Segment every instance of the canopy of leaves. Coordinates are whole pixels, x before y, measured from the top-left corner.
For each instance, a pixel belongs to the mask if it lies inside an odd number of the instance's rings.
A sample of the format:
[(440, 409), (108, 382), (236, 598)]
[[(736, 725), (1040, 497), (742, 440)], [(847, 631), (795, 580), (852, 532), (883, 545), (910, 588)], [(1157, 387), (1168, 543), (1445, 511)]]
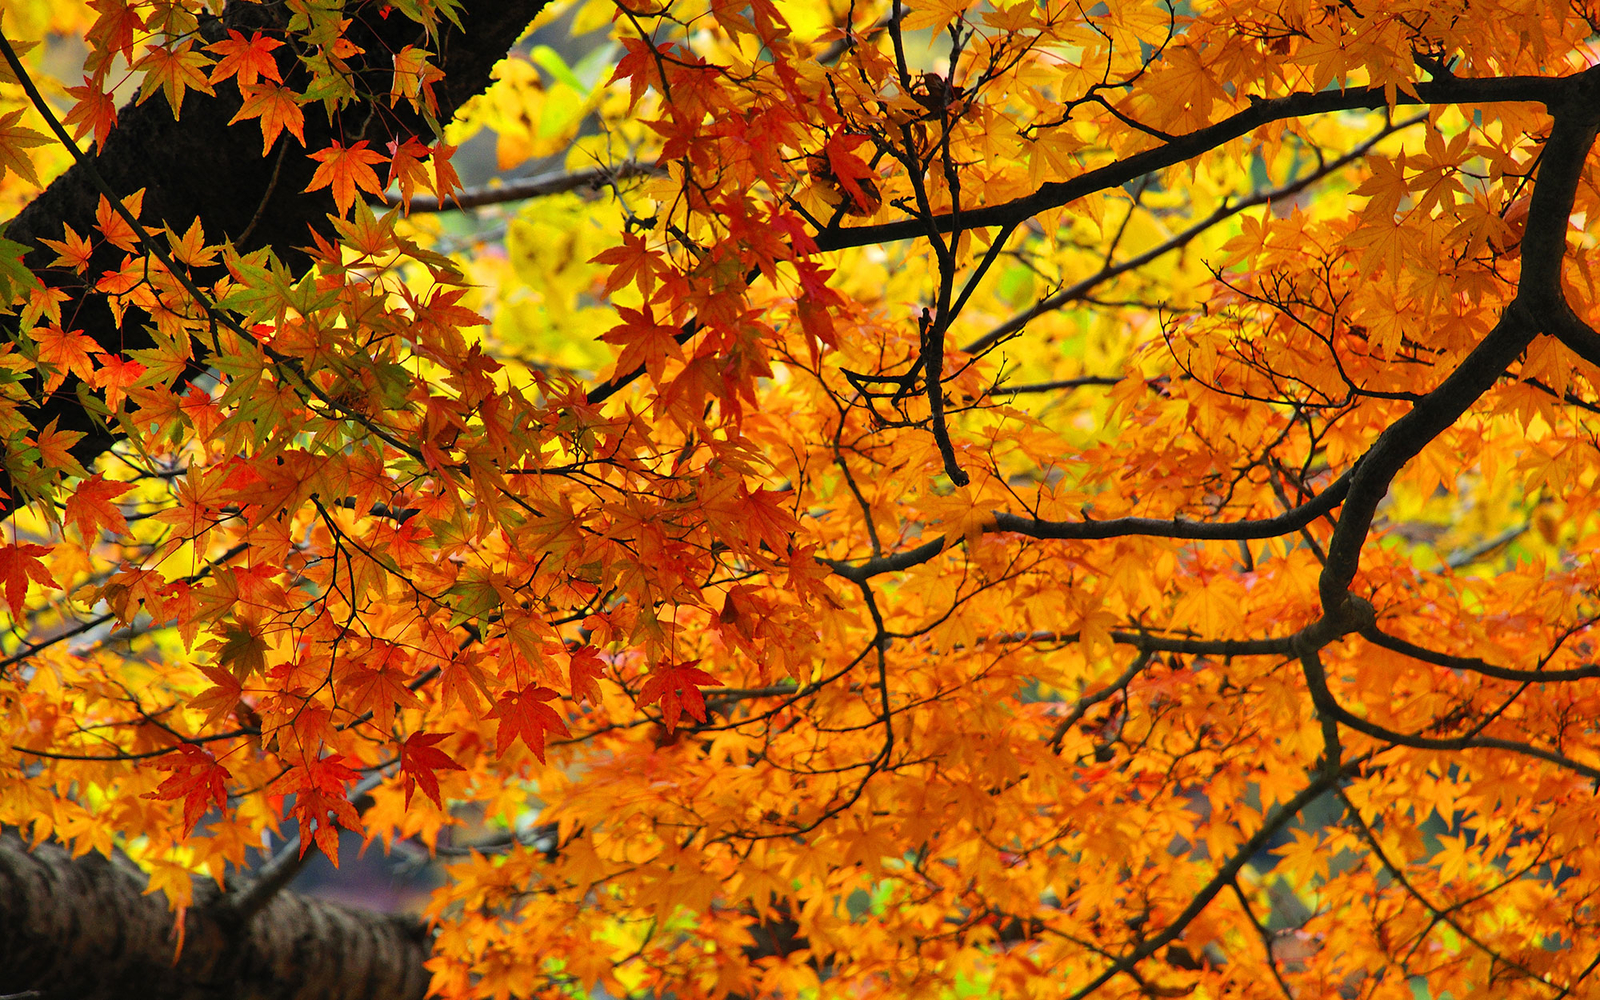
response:
[[(1600, 122), (1600, 10), (1582, 0), (1107, 1), (585, 0), (549, 5), (472, 101), (458, 57), (503, 5), (484, 2), (7, 2), (0, 84), (0, 215), (14, 215), (67, 173), (95, 206), (0, 241), (0, 441), (3, 452), (0, 822), (83, 851), (126, 851), (182, 911), (194, 875), (227, 885), (260, 848), (337, 853), (339, 828), (453, 859), (431, 903), (433, 988), (444, 996), (903, 997), (1595, 996), (1600, 886), (1600, 562), (1600, 193), (1589, 152)], [(130, 119), (158, 115), (238, 142), (268, 184), (203, 192), (122, 188), (108, 165)], [(488, 159), (505, 178), (464, 190), (456, 165)]]

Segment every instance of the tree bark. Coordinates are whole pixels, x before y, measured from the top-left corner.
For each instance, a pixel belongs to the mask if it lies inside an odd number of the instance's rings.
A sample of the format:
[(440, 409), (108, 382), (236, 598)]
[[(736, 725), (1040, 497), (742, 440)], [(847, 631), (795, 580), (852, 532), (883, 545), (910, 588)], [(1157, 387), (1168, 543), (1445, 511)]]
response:
[[(191, 90), (183, 101), (179, 120), (161, 95), (119, 110), (119, 123), (93, 158), (94, 170), (121, 198), (144, 189), (141, 220), (157, 232), (165, 224), (180, 234), (198, 217), (209, 242), (231, 239), (242, 252), (269, 245), (295, 270), (303, 270), (308, 259), (294, 248), (310, 245), (310, 229), (331, 233), (327, 217), (335, 208), (327, 190), (304, 193), (317, 164), (306, 155), (337, 139), (346, 145), (365, 139), (382, 152), (390, 140), (414, 134), (429, 140), (429, 128), (402, 103), (391, 109), (385, 99), (354, 102), (329, 119), (318, 103), (305, 107), (305, 149), (285, 132), (269, 155), (262, 156), (260, 126), (252, 119), (229, 125), (242, 102), (235, 84), (225, 80), (213, 98)], [(102, 270), (119, 268), (123, 252), (107, 246), (95, 252), (86, 279), (66, 269), (49, 267), (56, 254), (38, 242), (41, 238), (60, 239), (66, 224), (81, 236), (92, 234), (102, 190), (90, 170), (75, 164), (7, 225), (5, 236), (31, 248), (25, 262), (46, 282), (71, 294), (63, 309), (63, 326), (82, 330), (111, 354), (151, 346), (154, 342), (133, 315), (120, 328), (101, 297), (88, 290)], [(468, 0), (461, 13), (463, 28), (442, 24), (435, 60), (446, 76), (435, 88), (441, 122), (448, 121), (462, 103), (488, 86), (491, 70), (548, 0)], [(420, 27), (395, 11), (380, 17), (382, 2), (351, 3), (349, 37), (367, 53), (355, 68), (362, 85), (385, 96), (392, 68), (387, 56), (407, 43), (425, 44)], [(78, 400), (78, 380), (72, 377), (30, 416), (36, 430), (51, 424), (83, 434), (73, 454), (86, 467), (123, 436), (120, 431), (87, 412)], [(227, 30), (281, 32), (285, 9), (230, 0), (220, 16), (201, 25), (207, 39), (226, 38)], [(286, 47), (278, 49), (287, 82), (305, 84)], [(19, 502), (0, 500), (0, 519), (10, 514)], [(9, 476), (0, 469), (0, 489), (13, 493)]]
[(158, 1000), (422, 1000), (429, 979), (423, 964), (430, 952), (427, 929), (414, 918), (373, 913), (282, 891), (249, 920), (238, 919), (229, 898), (205, 880), (196, 885), (195, 901), (185, 916), (185, 942), (175, 961), (174, 920), (162, 894), (143, 895), (148, 881), (127, 859), (109, 860), (95, 852), (73, 860), (61, 846), (46, 842), (30, 851), (15, 832), (0, 833), (0, 995), (37, 993), (41, 1000), (120, 1000), (133, 995)]

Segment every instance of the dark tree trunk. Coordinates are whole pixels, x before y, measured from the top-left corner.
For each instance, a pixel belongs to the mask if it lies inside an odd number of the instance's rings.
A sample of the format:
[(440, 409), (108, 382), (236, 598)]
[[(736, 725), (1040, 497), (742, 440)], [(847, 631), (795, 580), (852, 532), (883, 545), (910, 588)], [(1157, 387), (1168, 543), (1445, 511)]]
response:
[[(336, 138), (347, 145), (364, 138), (381, 152), (392, 137), (416, 134), (428, 139), (428, 128), (402, 105), (391, 110), (386, 99), (349, 104), (331, 123), (319, 103), (306, 106), (305, 149), (285, 132), (270, 155), (262, 157), (260, 124), (251, 119), (229, 126), (242, 101), (234, 82), (224, 81), (213, 98), (191, 91), (183, 102), (179, 121), (161, 95), (120, 110), (118, 126), (93, 160), (96, 171), (120, 198), (144, 188), (141, 220), (157, 232), (163, 224), (181, 234), (198, 217), (209, 243), (229, 239), (245, 251), (269, 245), (297, 271), (307, 260), (296, 248), (310, 245), (310, 228), (329, 232), (327, 214), (335, 208), (327, 190), (304, 194), (317, 164), (307, 156)], [(5, 236), (32, 248), (25, 261), (48, 282), (72, 294), (63, 307), (64, 326), (85, 331), (105, 350), (117, 353), (153, 345), (134, 313), (120, 329), (99, 295), (85, 294), (85, 279), (65, 269), (48, 269), (56, 253), (38, 243), (41, 238), (60, 239), (66, 224), (82, 237), (92, 234), (101, 188), (81, 164), (67, 171), (10, 223)], [(467, 0), (460, 31), (446, 23), (437, 47), (437, 62), (447, 75), (435, 88), (442, 123), (464, 102), (487, 87), (491, 70), (548, 0)], [(355, 66), (363, 86), (386, 96), (393, 68), (386, 55), (409, 43), (424, 44), (420, 27), (396, 12), (380, 17), (381, 2), (350, 4), (351, 38), (366, 50), (366, 66)], [(84, 410), (73, 377), (31, 416), (36, 429), (55, 421), (60, 428), (85, 434), (73, 453), (86, 466), (115, 443), (122, 433)], [(207, 37), (226, 37), (226, 29), (275, 31), (284, 12), (278, 7), (230, 1), (221, 16), (201, 25)], [(89, 270), (89, 287), (101, 270), (120, 267), (122, 252), (108, 247), (96, 253)], [(286, 47), (277, 50), (290, 84), (298, 81)], [(13, 512), (18, 500), (0, 502), (0, 518)], [(0, 470), (0, 489), (13, 493), (9, 476)]]
[(185, 945), (174, 962), (174, 921), (162, 894), (143, 895), (147, 879), (130, 861), (110, 861), (95, 852), (74, 860), (59, 846), (48, 842), (30, 851), (14, 832), (0, 833), (0, 995), (38, 993), (42, 1000), (120, 1000), (133, 996), (159, 1000), (422, 1000), (429, 977), (422, 965), (430, 952), (426, 928), (413, 918), (382, 915), (285, 892), (278, 893), (253, 917), (243, 921), (208, 879), (197, 884), (195, 902), (186, 915)]

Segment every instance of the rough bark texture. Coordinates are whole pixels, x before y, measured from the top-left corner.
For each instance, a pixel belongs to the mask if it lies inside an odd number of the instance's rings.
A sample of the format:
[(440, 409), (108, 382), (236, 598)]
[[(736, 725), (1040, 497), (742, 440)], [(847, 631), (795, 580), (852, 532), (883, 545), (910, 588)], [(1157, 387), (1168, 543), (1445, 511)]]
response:
[(208, 882), (197, 885), (195, 903), (186, 916), (186, 942), (174, 963), (173, 919), (161, 893), (145, 896), (146, 878), (131, 862), (90, 854), (74, 860), (58, 845), (46, 843), (30, 851), (13, 832), (0, 833), (0, 995), (35, 992), (44, 1000), (117, 1000), (134, 996), (156, 1000), (404, 1000), (423, 997), (429, 977), (422, 966), (429, 952), (427, 929), (412, 918), (381, 915), (289, 893), (279, 893), (250, 920), (239, 920), (229, 899)]
[[(402, 105), (391, 110), (386, 99), (351, 103), (330, 121), (318, 104), (306, 107), (306, 149), (284, 133), (272, 153), (263, 158), (259, 123), (250, 120), (228, 125), (241, 103), (234, 83), (223, 82), (214, 97), (190, 91), (177, 119), (161, 95), (119, 111), (119, 124), (94, 159), (95, 169), (120, 198), (144, 188), (142, 220), (157, 231), (164, 224), (181, 234), (198, 217), (210, 243), (231, 238), (242, 251), (270, 245), (297, 271), (306, 261), (294, 248), (311, 244), (309, 226), (326, 232), (333, 205), (328, 190), (303, 194), (317, 164), (306, 155), (337, 138), (347, 145), (364, 138), (381, 151), (393, 137), (416, 134), (428, 139), (428, 128)], [(48, 269), (56, 253), (39, 245), (39, 238), (61, 239), (64, 223), (83, 236), (92, 233), (101, 190), (88, 170), (75, 165), (10, 222), (6, 236), (32, 248), (25, 262), (45, 279), (73, 296), (63, 307), (64, 325), (84, 331), (109, 352), (148, 347), (153, 343), (132, 314), (120, 329), (99, 296), (85, 293), (83, 278), (65, 269)], [(467, 0), (460, 31), (447, 24), (436, 49), (445, 77), (436, 87), (440, 121), (447, 121), (461, 104), (487, 86), (493, 65), (506, 53), (547, 0)], [(386, 55), (408, 43), (425, 44), (420, 27), (401, 15), (379, 16), (380, 2), (351, 3), (349, 37), (366, 51), (365, 64), (353, 64), (363, 88), (387, 96), (393, 68)], [(59, 427), (85, 434), (73, 453), (87, 466), (122, 435), (88, 414), (78, 402), (76, 378), (68, 380), (36, 413), (32, 422), (41, 429), (55, 419)], [(220, 17), (204, 22), (201, 33), (212, 39), (226, 37), (227, 29), (280, 31), (283, 7), (230, 1)], [(122, 252), (106, 246), (92, 260), (89, 275), (120, 266)], [(288, 83), (303, 87), (305, 80), (284, 47), (278, 50)], [(0, 504), (0, 518), (12, 512), (16, 500)], [(8, 476), (0, 471), (0, 488), (12, 493)]]

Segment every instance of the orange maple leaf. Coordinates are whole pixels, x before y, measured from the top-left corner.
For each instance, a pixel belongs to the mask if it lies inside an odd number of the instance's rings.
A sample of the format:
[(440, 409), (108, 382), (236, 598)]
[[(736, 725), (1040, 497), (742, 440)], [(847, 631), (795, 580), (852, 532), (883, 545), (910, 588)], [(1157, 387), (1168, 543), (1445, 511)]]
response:
[(127, 524), (122, 512), (111, 502), (134, 487), (132, 483), (105, 480), (103, 473), (97, 473), (92, 477), (80, 483), (67, 500), (65, 506), (65, 519), (77, 528), (84, 540), (96, 538), (102, 526), (119, 535), (127, 532)]
[(258, 117), (263, 136), (263, 156), (269, 152), (280, 134), (286, 130), (304, 146), (304, 115), (291, 89), (271, 84), (241, 85), (244, 102), (229, 124)]
[(301, 836), (300, 854), (302, 858), (313, 840), (334, 866), (338, 868), (338, 844), (337, 831), (330, 820), (355, 832), (360, 832), (360, 816), (346, 795), (346, 783), (358, 780), (360, 775), (345, 764), (343, 755), (331, 754), (323, 758), (307, 761), (304, 766), (291, 769), (272, 789), (276, 794), (293, 793), (295, 800), (291, 811), (298, 823)]
[(63, 223), (64, 238), (60, 241), (41, 238), (40, 243), (57, 251), (57, 256), (51, 265), (72, 267), (76, 273), (82, 274), (87, 268), (93, 251), (92, 241), (80, 236), (70, 225)]
[[(131, 252), (138, 248), (139, 240), (137, 234), (120, 213), (116, 212), (105, 197), (101, 194), (96, 211), (96, 226), (111, 244), (121, 249)], [(141, 212), (144, 189), (141, 189), (122, 199), (122, 205), (133, 218), (137, 219)]]
[(202, 664), (197, 667), (214, 685), (189, 699), (189, 707), (207, 711), (206, 725), (210, 726), (224, 718), (241, 704), (242, 686), (240, 681), (231, 671), (215, 665)]
[(640, 311), (618, 305), (618, 312), (625, 322), (612, 328), (599, 338), (605, 342), (621, 345), (622, 349), (612, 377), (631, 371), (642, 365), (654, 380), (660, 382), (666, 360), (670, 357), (682, 362), (683, 352), (677, 338), (681, 331), (676, 327), (657, 323), (651, 306), (646, 302)]
[(412, 708), (422, 708), (422, 703), (406, 685), (408, 678), (403, 671), (385, 665), (376, 670), (363, 667), (357, 668), (341, 681), (340, 688), (346, 692), (349, 701), (346, 707), (355, 712), (371, 712), (380, 726), (387, 730), (392, 727), (396, 705)]
[(205, 55), (193, 49), (193, 40), (189, 39), (169, 48), (162, 45), (151, 44), (143, 56), (131, 67), (134, 72), (144, 71), (144, 77), (137, 103), (142, 104), (159, 89), (164, 93), (176, 120), (180, 117), (182, 103), (187, 87), (214, 96), (214, 92), (203, 70), (210, 63)]
[(436, 197), (441, 203), (448, 197), (453, 197), (455, 192), (460, 189), (462, 185), (451, 161), (454, 153), (458, 147), (440, 140), (431, 146), (433, 170), (433, 190)]
[(128, 390), (136, 385), (147, 369), (144, 364), (115, 355), (99, 355), (99, 365), (88, 381), (92, 387), (104, 390), (107, 407), (114, 413), (119, 410)]
[(609, 293), (636, 281), (641, 291), (647, 298), (653, 289), (656, 273), (662, 268), (661, 253), (650, 249), (645, 237), (639, 234), (626, 233), (620, 246), (613, 247), (591, 258), (588, 262), (610, 265), (613, 269), (606, 279), (605, 291)]
[(379, 195), (383, 189), (370, 164), (382, 163), (387, 157), (368, 148), (368, 140), (360, 140), (348, 148), (337, 143), (309, 155), (320, 163), (305, 191), (309, 192), (331, 186), (334, 199), (341, 215), (346, 214), (355, 200), (357, 188)]
[(94, 370), (92, 357), (103, 352), (97, 342), (80, 330), (66, 331), (55, 325), (48, 325), (34, 329), (32, 336), (38, 346), (38, 362), (52, 366), (53, 370), (46, 380), (44, 391), (49, 394), (60, 387), (69, 372), (85, 380), (92, 378)]
[(272, 51), (285, 43), (265, 36), (258, 30), (247, 40), (239, 30), (230, 28), (228, 38), (206, 46), (206, 50), (223, 57), (211, 70), (210, 83), (215, 84), (234, 76), (241, 89), (255, 84), (262, 78), (282, 83), (282, 78)]
[(389, 142), (388, 147), (390, 154), (390, 165), (387, 182), (399, 185), (402, 203), (408, 211), (414, 191), (418, 186), (427, 187), (429, 183), (428, 174), (423, 165), (430, 153), (429, 147), (414, 137), (407, 137), (404, 143)]
[(86, 477), (88, 473), (71, 454), (71, 450), (84, 436), (84, 432), (61, 429), (57, 427), (58, 419), (52, 419), (49, 424), (39, 432), (34, 443), (40, 454), (40, 462), (43, 467)]

